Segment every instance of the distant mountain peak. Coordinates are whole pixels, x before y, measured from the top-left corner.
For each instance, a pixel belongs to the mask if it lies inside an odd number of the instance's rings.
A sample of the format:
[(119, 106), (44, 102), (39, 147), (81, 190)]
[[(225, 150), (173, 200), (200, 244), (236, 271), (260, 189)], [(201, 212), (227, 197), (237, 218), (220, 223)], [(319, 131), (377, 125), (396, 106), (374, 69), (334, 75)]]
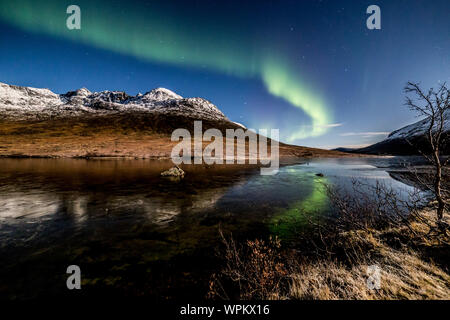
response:
[[(414, 123), (401, 128), (390, 133), (387, 139), (399, 139), (410, 138), (416, 136), (424, 135), (428, 129), (430, 122), (430, 118), (428, 117), (418, 121)], [(450, 131), (450, 110), (446, 110), (444, 114), (444, 121), (443, 132)], [(433, 131), (437, 130), (437, 122), (433, 129)]]
[[(426, 118), (391, 132), (386, 139), (372, 145), (363, 148), (351, 149), (339, 148), (334, 150), (349, 152), (373, 154), (409, 155), (416, 155), (420, 154), (419, 150), (423, 152), (428, 152), (430, 147), (426, 135), (430, 122), (430, 118), (426, 116)], [(444, 114), (443, 136), (450, 137), (450, 110), (447, 110)], [(446, 142), (441, 147), (442, 154), (450, 155), (450, 143)], [(437, 124), (434, 125), (433, 132), (436, 132), (437, 128)]]
[(81, 88), (77, 90), (76, 91), (78, 95), (82, 95), (87, 96), (91, 94), (91, 91), (84, 87)]
[(173, 99), (183, 99), (183, 97), (166, 88), (159, 87), (152, 90), (144, 95), (152, 98), (158, 101), (161, 101)]

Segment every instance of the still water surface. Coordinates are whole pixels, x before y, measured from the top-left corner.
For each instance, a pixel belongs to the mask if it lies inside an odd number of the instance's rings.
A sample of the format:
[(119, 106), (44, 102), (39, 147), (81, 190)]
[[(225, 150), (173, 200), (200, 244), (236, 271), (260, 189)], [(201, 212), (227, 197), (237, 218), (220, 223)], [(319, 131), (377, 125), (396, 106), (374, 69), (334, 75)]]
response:
[[(215, 271), (220, 263), (216, 253), (220, 242), (218, 231), (220, 227), (227, 234), (232, 233), (234, 237), (251, 239), (276, 235), (287, 243), (299, 232), (307, 232), (307, 219), (318, 219), (331, 213), (323, 184), (333, 184), (346, 189), (354, 178), (363, 179), (370, 183), (380, 180), (406, 195), (412, 188), (393, 179), (386, 170), (400, 163), (398, 158), (364, 159), (339, 159), (313, 160), (307, 163), (282, 167), (276, 176), (261, 176), (258, 169), (234, 170), (227, 168), (210, 169), (202, 167), (184, 167), (187, 172), (185, 179), (174, 181), (160, 176), (160, 172), (170, 166), (168, 162), (140, 160), (9, 159), (0, 159), (0, 298), (25, 298), (68, 295), (143, 295), (156, 298), (200, 298), (206, 293), (210, 274)], [(72, 264), (79, 265), (82, 272), (82, 289), (76, 292), (65, 289), (66, 267)]]

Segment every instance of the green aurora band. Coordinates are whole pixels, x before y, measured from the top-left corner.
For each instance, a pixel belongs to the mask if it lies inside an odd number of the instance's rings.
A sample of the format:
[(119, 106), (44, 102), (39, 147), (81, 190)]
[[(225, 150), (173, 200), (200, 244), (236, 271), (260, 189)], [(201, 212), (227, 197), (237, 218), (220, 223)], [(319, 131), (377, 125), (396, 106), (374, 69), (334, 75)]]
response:
[(270, 49), (273, 45), (267, 46), (259, 36), (216, 16), (198, 17), (195, 12), (191, 14), (185, 12), (181, 13), (168, 5), (151, 3), (143, 8), (138, 5), (130, 5), (124, 10), (115, 3), (106, 1), (100, 6), (91, 2), (79, 0), (75, 3), (81, 7), (81, 30), (70, 30), (66, 28), (66, 20), (68, 16), (66, 9), (69, 4), (64, 1), (0, 0), (0, 19), (5, 22), (28, 32), (49, 35), (78, 42), (145, 60), (183, 67), (206, 69), (242, 78), (255, 78), (261, 80), (269, 93), (302, 110), (311, 120), (311, 124), (301, 125), (286, 139), (291, 142), (302, 138), (318, 136), (327, 132), (327, 125), (332, 122), (332, 114), (322, 99), (305, 82), (288, 63), (288, 59), (280, 53), (281, 45), (275, 52)]
[[(326, 186), (330, 182), (325, 178), (320, 178), (311, 173), (306, 173), (311, 177), (310, 194), (305, 198), (295, 202), (285, 209), (280, 209), (270, 220), (268, 224), (269, 229), (272, 234), (277, 236), (283, 240), (293, 239), (294, 237), (298, 236), (298, 232), (311, 227), (311, 222), (320, 223), (322, 216), (326, 211), (330, 203), (327, 195)], [(291, 170), (292, 174), (296, 174), (294, 170)]]

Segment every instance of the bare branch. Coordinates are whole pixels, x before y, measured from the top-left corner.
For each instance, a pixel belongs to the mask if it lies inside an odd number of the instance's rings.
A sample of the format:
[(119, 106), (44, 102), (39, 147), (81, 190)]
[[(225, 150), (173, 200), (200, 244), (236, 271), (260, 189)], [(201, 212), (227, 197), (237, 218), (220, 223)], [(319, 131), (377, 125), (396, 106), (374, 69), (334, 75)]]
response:
[[(418, 83), (408, 82), (404, 89), (406, 96), (405, 104), (419, 115), (426, 115), (428, 124), (426, 131), (426, 136), (431, 150), (431, 154), (426, 154), (417, 147), (418, 152), (434, 165), (434, 175), (432, 191), (438, 204), (437, 211), (438, 222), (442, 221), (444, 210), (447, 204), (442, 196), (446, 194), (441, 185), (443, 167), (447, 165), (449, 157), (441, 164), (441, 147), (445, 147), (445, 143), (449, 134), (444, 135), (445, 124), (447, 113), (449, 106), (450, 95), (445, 83), (440, 85), (436, 92), (432, 87), (426, 92), (423, 91)], [(411, 145), (413, 144), (407, 139), (405, 140)], [(410, 97), (410, 93), (414, 98)], [(420, 102), (425, 103), (420, 105)]]

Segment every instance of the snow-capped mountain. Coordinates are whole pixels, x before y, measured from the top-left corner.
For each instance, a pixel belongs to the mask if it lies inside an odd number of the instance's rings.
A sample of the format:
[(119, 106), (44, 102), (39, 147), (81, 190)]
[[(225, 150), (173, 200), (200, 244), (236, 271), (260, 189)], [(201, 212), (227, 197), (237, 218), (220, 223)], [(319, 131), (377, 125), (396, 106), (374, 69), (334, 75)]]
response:
[[(202, 131), (217, 129), (225, 136), (227, 129), (246, 129), (245, 125), (231, 121), (212, 103), (202, 98), (184, 98), (168, 89), (156, 88), (146, 93), (132, 96), (120, 91), (112, 91), (92, 92), (84, 88), (62, 94), (56, 94), (49, 90), (17, 86), (0, 83), (0, 157), (51, 157), (84, 158), (103, 157), (145, 159), (170, 159), (174, 147), (178, 142), (171, 139), (175, 129), (183, 128), (195, 135), (194, 121), (202, 119)], [(294, 163), (300, 158), (318, 156), (342, 156), (342, 153), (285, 144), (279, 143), (280, 163)]]
[(25, 120), (67, 117), (86, 114), (107, 114), (138, 111), (158, 114), (182, 116), (205, 120), (229, 121), (223, 113), (212, 103), (202, 98), (184, 98), (165, 88), (156, 88), (144, 94), (132, 96), (120, 91), (112, 91), (92, 92), (84, 88), (62, 94), (57, 94), (47, 89), (42, 89), (16, 86), (0, 83), (0, 117), (4, 119), (21, 119)]
[[(364, 148), (349, 150), (344, 150), (344, 148), (336, 149), (340, 151), (361, 153), (376, 154), (408, 155), (420, 154), (419, 149), (423, 152), (429, 152), (429, 146), (426, 138), (426, 134), (430, 123), (430, 118), (426, 118), (394, 131), (390, 133), (386, 139), (382, 141)], [(447, 110), (444, 115), (443, 136), (450, 136), (450, 110)], [(441, 147), (442, 154), (450, 154), (450, 145), (448, 142)], [(437, 124), (433, 128), (434, 132), (437, 128)]]
[[(430, 125), (430, 118), (426, 118), (416, 122), (410, 125), (408, 125), (400, 129), (391, 132), (387, 138), (387, 140), (404, 139), (409, 139), (413, 137), (422, 136), (420, 135), (425, 135)], [(450, 131), (450, 110), (447, 110), (444, 114), (444, 122), (443, 131), (445, 132)], [(437, 124), (434, 124), (433, 132), (437, 130)]]

